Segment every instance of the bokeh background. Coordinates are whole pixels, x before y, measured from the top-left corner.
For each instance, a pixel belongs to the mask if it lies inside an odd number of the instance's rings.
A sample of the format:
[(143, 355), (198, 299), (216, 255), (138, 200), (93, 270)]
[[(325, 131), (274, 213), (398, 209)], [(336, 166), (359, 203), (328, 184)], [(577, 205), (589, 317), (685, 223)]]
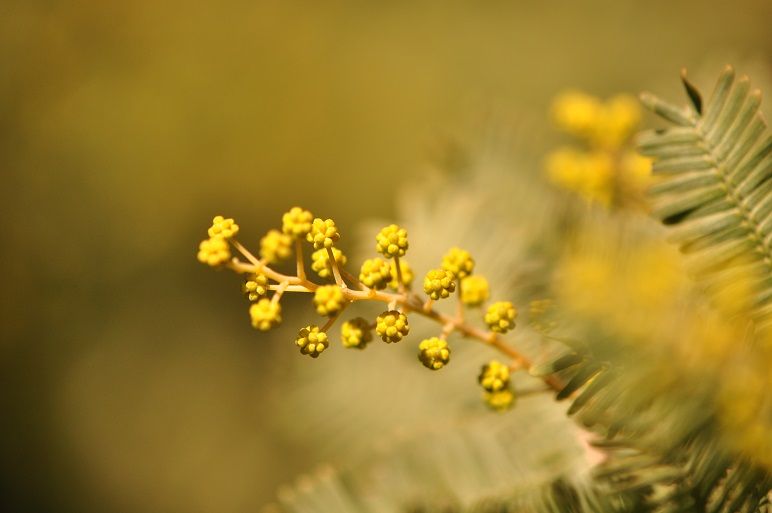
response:
[(202, 2), (5, 0), (0, 5), (0, 159), (3, 238), (0, 297), (0, 497), (4, 511), (120, 511), (253, 512), (271, 500), (277, 487), (322, 461), (346, 459), (345, 450), (311, 451), (319, 442), (287, 434), (306, 421), (300, 407), (288, 412), (283, 399), (306, 364), (281, 336), (258, 335), (250, 328), (237, 278), (205, 269), (194, 260), (196, 247), (215, 212), (233, 216), (241, 223), (244, 242), (255, 244), (286, 208), (298, 203), (351, 229), (343, 248), (354, 248), (355, 228), (364, 219), (397, 216), (395, 198), (432, 169), (453, 169), (470, 141), (479, 141), (492, 125), (532, 134), (521, 158), (535, 165), (553, 141), (546, 112), (552, 96), (568, 86), (603, 95), (654, 88), (665, 97), (680, 98), (676, 77), (681, 65), (710, 78), (728, 61), (762, 81), (770, 76), (772, 2), (762, 0), (736, 2), (595, 0), (583, 2), (525, 1), (207, 1)]

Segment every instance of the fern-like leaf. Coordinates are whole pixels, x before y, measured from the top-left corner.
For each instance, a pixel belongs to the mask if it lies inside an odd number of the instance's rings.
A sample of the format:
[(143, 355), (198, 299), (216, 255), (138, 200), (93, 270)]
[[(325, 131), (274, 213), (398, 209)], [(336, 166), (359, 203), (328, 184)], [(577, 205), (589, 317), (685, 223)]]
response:
[(710, 287), (720, 290), (729, 285), (740, 275), (754, 281), (755, 291), (750, 313), (760, 326), (772, 325), (772, 196), (772, 138), (759, 111), (761, 96), (760, 90), (751, 90), (749, 78), (743, 76), (736, 80), (734, 70), (728, 66), (723, 72), (709, 101), (704, 106), (697, 88), (683, 78), (685, 87), (694, 107), (678, 108), (646, 92), (641, 96), (642, 102), (650, 109), (676, 126), (665, 129), (643, 132), (638, 140), (641, 152), (654, 158), (653, 173), (660, 178), (651, 189), (653, 214), (670, 227), (669, 237), (686, 254), (691, 271)]

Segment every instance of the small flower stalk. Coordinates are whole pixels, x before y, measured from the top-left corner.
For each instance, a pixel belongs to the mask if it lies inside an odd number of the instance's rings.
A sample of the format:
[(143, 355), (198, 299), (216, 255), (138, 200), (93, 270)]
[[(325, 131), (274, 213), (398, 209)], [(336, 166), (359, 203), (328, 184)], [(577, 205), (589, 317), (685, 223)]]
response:
[[(347, 270), (348, 259), (337, 245), (341, 238), (335, 221), (312, 216), (311, 212), (300, 207), (294, 207), (282, 215), (281, 228), (268, 231), (260, 240), (258, 258), (235, 239), (241, 229), (233, 219), (216, 215), (207, 231), (208, 238), (200, 243), (197, 259), (210, 267), (225, 268), (246, 276), (242, 289), (250, 304), (248, 311), (252, 326), (259, 331), (270, 331), (282, 322), (281, 298), (288, 293), (309, 293), (317, 314), (328, 319), (323, 326), (308, 324), (297, 332), (295, 343), (301, 354), (315, 359), (330, 348), (329, 331), (348, 306), (361, 301), (378, 301), (388, 306), (373, 322), (361, 317), (354, 317), (341, 323), (340, 340), (343, 348), (363, 350), (377, 337), (387, 344), (402, 342), (410, 333), (409, 315), (417, 315), (438, 323), (439, 335), (423, 339), (418, 345), (418, 360), (427, 369), (438, 371), (449, 364), (451, 352), (449, 338), (458, 333), (463, 339), (475, 339), (511, 358), (516, 367), (528, 369), (529, 361), (499, 336), (515, 328), (516, 308), (510, 301), (499, 301), (491, 304), (477, 322), (488, 328), (476, 327), (464, 314), (464, 308), (480, 308), (490, 297), (489, 283), (483, 275), (474, 274), (476, 264), (469, 251), (456, 247), (452, 248), (441, 258), (439, 267), (428, 271), (423, 280), (424, 297), (410, 289), (415, 274), (405, 259), (409, 246), (407, 230), (395, 224), (384, 227), (375, 236), (377, 256), (363, 261), (357, 273)], [(484, 366), (478, 380), (484, 391), (483, 401), (493, 409), (501, 411), (511, 407), (515, 397), (510, 387), (510, 367), (494, 360)], [(433, 307), (433, 301), (446, 299), (457, 294), (455, 316)], [(307, 277), (303, 246), (307, 242), (311, 247), (311, 271), (327, 283), (317, 283)], [(293, 275), (280, 272), (273, 266), (294, 258), (297, 272)]]

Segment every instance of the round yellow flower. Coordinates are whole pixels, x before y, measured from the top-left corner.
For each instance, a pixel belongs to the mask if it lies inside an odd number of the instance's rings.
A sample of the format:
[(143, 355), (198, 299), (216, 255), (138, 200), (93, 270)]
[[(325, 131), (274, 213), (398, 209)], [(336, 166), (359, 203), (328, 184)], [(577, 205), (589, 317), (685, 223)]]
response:
[(498, 392), (508, 388), (510, 381), (510, 370), (508, 366), (496, 360), (492, 360), (482, 367), (478, 380), (483, 389), (489, 392)]
[(310, 211), (297, 207), (293, 207), (282, 216), (282, 231), (288, 235), (295, 239), (305, 237), (311, 230), (313, 215)]
[(401, 228), (394, 223), (380, 230), (376, 237), (376, 250), (387, 258), (400, 257), (404, 256), (408, 247), (407, 231), (403, 228)]
[(200, 262), (208, 265), (214, 267), (227, 263), (231, 258), (230, 248), (227, 242), (223, 237), (217, 236), (200, 242), (197, 258)]
[(552, 117), (557, 126), (565, 131), (581, 137), (590, 137), (595, 130), (601, 113), (602, 105), (599, 99), (584, 93), (577, 91), (567, 91), (558, 95), (553, 102), (552, 107)]
[(281, 305), (278, 303), (272, 303), (269, 298), (264, 298), (252, 304), (249, 310), (252, 326), (261, 331), (267, 331), (279, 324), (282, 320), (281, 315)]
[(275, 263), (289, 258), (292, 254), (292, 238), (288, 235), (272, 228), (260, 241), (260, 256), (269, 263)]
[(447, 254), (443, 257), (441, 267), (446, 270), (452, 272), (457, 278), (461, 279), (471, 274), (474, 268), (475, 263), (468, 251), (455, 247), (449, 250)]
[[(332, 266), (330, 261), (328, 252), (326, 248), (323, 248), (312, 252), (312, 262), (311, 266), (312, 270), (316, 272), (318, 276), (325, 279), (333, 276)], [(343, 252), (333, 246), (332, 250), (335, 260), (338, 263), (339, 267), (345, 266), (347, 262), (347, 258)]]
[(334, 222), (332, 219), (328, 219), (324, 220), (320, 218), (315, 218), (312, 223), (310, 232), (306, 235), (308, 242), (313, 243), (315, 249), (330, 248), (339, 240), (340, 235)]
[(367, 320), (361, 317), (357, 317), (348, 321), (344, 322), (341, 328), (341, 339), (344, 347), (351, 348), (363, 349), (372, 339), (371, 327)]
[(450, 354), (450, 349), (446, 340), (436, 337), (432, 337), (422, 341), (419, 345), (419, 353), (418, 358), (424, 366), (432, 370), (438, 370), (449, 362)]
[(255, 301), (268, 295), (269, 288), (269, 279), (263, 274), (261, 273), (251, 274), (243, 286), (243, 291), (247, 296), (250, 301)]
[(407, 317), (402, 313), (393, 309), (392, 311), (387, 311), (378, 316), (376, 320), (376, 331), (383, 341), (389, 343), (399, 342), (405, 336), (409, 333), (409, 327)]
[(388, 262), (380, 258), (373, 258), (364, 261), (359, 274), (359, 280), (366, 286), (373, 289), (384, 289), (391, 279), (391, 269)]
[(455, 291), (455, 275), (451, 272), (444, 269), (435, 269), (428, 272), (424, 279), (423, 285), (425, 293), (435, 300), (449, 297), (450, 294)]
[(301, 354), (309, 355), (313, 358), (317, 358), (329, 345), (327, 334), (321, 331), (319, 327), (315, 325), (309, 325), (300, 330), (295, 340), (296, 345), (300, 348)]
[(218, 215), (213, 218), (212, 225), (208, 230), (208, 235), (213, 238), (216, 237), (221, 237), (227, 240), (235, 236), (239, 232), (239, 227), (232, 218), (226, 218)]
[(515, 320), (517, 316), (517, 310), (511, 302), (505, 301), (501, 301), (493, 304), (489, 307), (484, 317), (485, 322), (492, 331), (499, 333), (505, 333), (515, 327)]
[(461, 298), (463, 303), (468, 306), (473, 307), (479, 306), (489, 298), (489, 285), (487, 279), (479, 275), (473, 275), (462, 278), (461, 285)]
[(505, 411), (513, 405), (515, 397), (514, 393), (510, 390), (501, 390), (503, 391), (490, 393), (486, 391), (483, 395), (483, 398), (486, 404), (492, 409), (498, 411)]
[(315, 293), (313, 301), (319, 314), (323, 316), (335, 316), (344, 306), (346, 301), (343, 292), (339, 286), (335, 285), (326, 285), (318, 288)]

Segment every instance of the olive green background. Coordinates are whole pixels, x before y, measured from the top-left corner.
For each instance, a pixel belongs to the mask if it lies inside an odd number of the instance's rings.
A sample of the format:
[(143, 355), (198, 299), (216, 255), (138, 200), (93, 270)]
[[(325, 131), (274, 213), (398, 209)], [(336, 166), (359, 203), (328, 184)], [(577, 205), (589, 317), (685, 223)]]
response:
[[(206, 2), (5, 0), (0, 6), (0, 198), (2, 202), (0, 388), (0, 495), (11, 511), (112, 511), (247, 512), (270, 500), (276, 487), (316, 463), (304, 448), (288, 442), (271, 408), (307, 362), (275, 337), (257, 335), (250, 329), (236, 278), (206, 269), (195, 262), (195, 249), (214, 213), (236, 217), (243, 229), (242, 241), (254, 245), (287, 207), (298, 204), (337, 221), (350, 235), (343, 247), (353, 247), (354, 228), (361, 219), (394, 216), (394, 195), (448, 155), (447, 148), (477, 139), (490, 124), (517, 126), (545, 136), (529, 149), (534, 162), (556, 141), (546, 115), (550, 98), (565, 87), (577, 87), (601, 96), (650, 88), (670, 98), (681, 98), (676, 73), (685, 65), (701, 77), (712, 77), (728, 61), (763, 83), (770, 75), (772, 3), (765, 0), (736, 2), (595, 0), (586, 2), (522, 1), (212, 1)], [(301, 409), (293, 421), (303, 424)]]

